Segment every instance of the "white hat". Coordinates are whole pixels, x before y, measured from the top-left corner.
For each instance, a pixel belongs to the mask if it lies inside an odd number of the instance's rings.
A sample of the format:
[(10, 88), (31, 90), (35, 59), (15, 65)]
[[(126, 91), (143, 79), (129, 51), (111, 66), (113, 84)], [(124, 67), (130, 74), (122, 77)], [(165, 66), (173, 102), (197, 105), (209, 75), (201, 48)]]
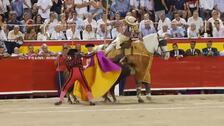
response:
[(126, 16), (124, 20), (126, 23), (133, 26), (138, 24), (137, 19), (135, 17), (131, 16)]

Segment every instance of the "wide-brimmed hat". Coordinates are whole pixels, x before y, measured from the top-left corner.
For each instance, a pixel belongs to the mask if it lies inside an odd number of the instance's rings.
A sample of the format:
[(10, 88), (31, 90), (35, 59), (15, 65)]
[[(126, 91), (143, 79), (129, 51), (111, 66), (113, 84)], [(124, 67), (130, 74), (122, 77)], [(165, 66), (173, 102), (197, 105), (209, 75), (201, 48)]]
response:
[(126, 16), (124, 20), (124, 22), (128, 24), (133, 26), (138, 25), (137, 19), (135, 17), (131, 16)]

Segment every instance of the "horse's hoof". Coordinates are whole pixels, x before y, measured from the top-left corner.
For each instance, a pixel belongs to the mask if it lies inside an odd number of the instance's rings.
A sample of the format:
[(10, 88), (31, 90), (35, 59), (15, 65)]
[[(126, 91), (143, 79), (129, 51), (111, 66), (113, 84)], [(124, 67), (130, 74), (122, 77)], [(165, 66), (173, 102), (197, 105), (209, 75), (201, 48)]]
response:
[(81, 103), (79, 101), (79, 100), (73, 101), (77, 104)]
[(93, 102), (90, 102), (89, 104), (90, 106), (94, 106), (97, 105)]
[(147, 94), (146, 97), (147, 100), (151, 101), (152, 100), (151, 95), (152, 94)]
[(138, 103), (144, 103), (144, 100), (142, 99), (138, 99)]
[(61, 101), (54, 103), (54, 105), (61, 105), (62, 103), (62, 101)]

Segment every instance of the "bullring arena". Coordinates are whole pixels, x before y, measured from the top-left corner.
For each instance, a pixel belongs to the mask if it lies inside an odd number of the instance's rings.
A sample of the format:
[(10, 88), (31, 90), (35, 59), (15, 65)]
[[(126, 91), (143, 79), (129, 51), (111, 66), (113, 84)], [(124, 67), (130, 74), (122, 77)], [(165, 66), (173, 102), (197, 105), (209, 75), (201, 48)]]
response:
[(145, 126), (223, 126), (224, 122), (224, 95), (186, 95), (179, 96), (169, 95), (167, 96), (153, 96), (151, 101), (147, 101), (146, 103), (142, 104), (137, 103), (136, 97), (132, 97), (128, 96), (118, 97), (119, 102), (115, 104), (111, 103), (106, 104), (102, 102), (102, 100), (97, 101), (96, 106), (90, 106), (86, 103), (76, 104), (74, 105), (64, 104), (61, 106), (54, 106), (53, 104), (57, 99), (53, 98), (41, 99), (1, 100), (0, 103), (1, 108), (0, 111), (1, 126), (134, 126), (138, 125)]

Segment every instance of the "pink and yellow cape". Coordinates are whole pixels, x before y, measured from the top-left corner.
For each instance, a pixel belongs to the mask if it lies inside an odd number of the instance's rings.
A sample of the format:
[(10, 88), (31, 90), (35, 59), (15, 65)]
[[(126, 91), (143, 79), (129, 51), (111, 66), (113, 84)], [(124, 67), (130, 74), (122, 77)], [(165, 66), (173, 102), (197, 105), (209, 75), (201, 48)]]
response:
[[(84, 70), (84, 74), (87, 81), (93, 97), (95, 99), (97, 99), (101, 97), (107, 92), (109, 91), (109, 90), (112, 86), (117, 80), (120, 75), (121, 71), (121, 68), (117, 65), (112, 62), (112, 61), (105, 57), (104, 52), (100, 51), (101, 52), (97, 52), (95, 56), (92, 59), (92, 61), (88, 68)], [(76, 81), (74, 87), (73, 94), (78, 97), (79, 97), (83, 100), (87, 100), (87, 97), (85, 92), (78, 81)]]

